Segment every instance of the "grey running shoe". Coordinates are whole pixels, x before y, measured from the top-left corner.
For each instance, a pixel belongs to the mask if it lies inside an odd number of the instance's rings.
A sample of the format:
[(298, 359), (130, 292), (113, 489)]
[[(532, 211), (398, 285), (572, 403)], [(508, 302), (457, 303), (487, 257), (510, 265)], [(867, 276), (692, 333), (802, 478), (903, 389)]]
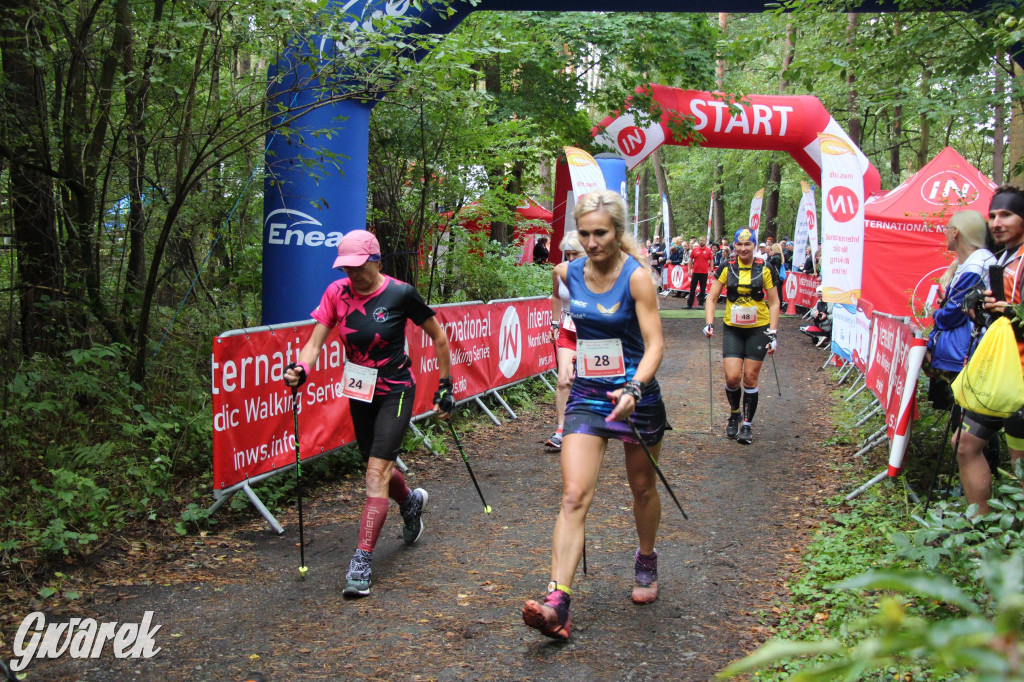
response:
[(422, 520), (422, 512), (428, 500), (428, 492), (424, 489), (418, 488), (411, 492), (407, 500), (400, 507), (400, 512), (404, 520), (403, 538), (406, 544), (414, 544), (422, 534), (424, 527)]
[(545, 445), (554, 449), (559, 450), (561, 449), (563, 440), (563, 436), (562, 432), (556, 432), (546, 441)]
[(369, 595), (371, 580), (371, 563), (373, 553), (365, 550), (357, 549), (351, 561), (346, 578), (346, 585), (343, 591), (343, 596), (347, 598), (361, 598)]
[(743, 424), (740, 428), (738, 435), (736, 439), (738, 443), (745, 444), (752, 444), (752, 429), (750, 424)]
[(727, 437), (731, 439), (736, 439), (742, 417), (742, 413), (738, 411), (730, 414), (726, 430)]

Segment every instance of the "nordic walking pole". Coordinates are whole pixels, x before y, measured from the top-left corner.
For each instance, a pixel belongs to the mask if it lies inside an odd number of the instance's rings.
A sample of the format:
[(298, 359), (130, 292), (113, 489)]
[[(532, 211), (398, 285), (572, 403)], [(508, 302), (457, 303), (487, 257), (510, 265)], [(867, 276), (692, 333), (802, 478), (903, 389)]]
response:
[(773, 352), (771, 355), (773, 366), (773, 368), (776, 380), (780, 399), (782, 396), (782, 392), (777, 371), (777, 366), (775, 360), (775, 355)]
[(630, 418), (627, 420), (634, 436), (638, 441), (647, 455), (661, 481), (682, 514), (684, 518), (688, 520), (688, 516), (681, 506), (665, 477), (657, 462), (652, 455), (647, 445), (640, 436), (635, 425)]
[(713, 364), (712, 355), (711, 338), (707, 337), (708, 346), (709, 368), (709, 394), (710, 416), (710, 423), (711, 429), (714, 429), (713, 406), (714, 402), (713, 393)]
[(295, 443), (297, 500), (299, 523), (300, 547), (300, 565), (299, 569), (300, 577), (304, 579), (308, 569), (304, 560), (304, 533), (302, 499), (301, 465), (300, 452), (297, 387), (292, 387), (292, 403)]
[(485, 500), (476, 478), (474, 474), (460, 439), (455, 430), (450, 418), (447, 423), (464, 462), (466, 466), (470, 476), (484, 506), (484, 512), (489, 515), (492, 510)]

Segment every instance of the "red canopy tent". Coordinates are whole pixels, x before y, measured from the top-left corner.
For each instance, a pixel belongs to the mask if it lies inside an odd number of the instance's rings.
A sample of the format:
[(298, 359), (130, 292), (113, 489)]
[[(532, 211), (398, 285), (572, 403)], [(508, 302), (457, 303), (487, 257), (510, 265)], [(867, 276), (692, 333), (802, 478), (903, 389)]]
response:
[(920, 170), (895, 189), (871, 196), (865, 203), (865, 226), (861, 296), (871, 302), (876, 310), (899, 316), (920, 317), (920, 326), (929, 325), (931, 311), (927, 304), (939, 277), (954, 257), (946, 248), (944, 226), (950, 215), (963, 209), (974, 209), (985, 217), (996, 185), (953, 149), (948, 146)]
[[(528, 196), (524, 196), (516, 210), (518, 216), (513, 241), (521, 241), (523, 245), (523, 255), (519, 263), (532, 263), (532, 257), (536, 234), (550, 235), (553, 213)], [(477, 216), (463, 221), (462, 226), (472, 232), (490, 231), (490, 224), (485, 216)], [(471, 215), (475, 209), (480, 210), (476, 202), (472, 202), (463, 209)], [(549, 243), (549, 248), (553, 251), (557, 244), (553, 246)]]

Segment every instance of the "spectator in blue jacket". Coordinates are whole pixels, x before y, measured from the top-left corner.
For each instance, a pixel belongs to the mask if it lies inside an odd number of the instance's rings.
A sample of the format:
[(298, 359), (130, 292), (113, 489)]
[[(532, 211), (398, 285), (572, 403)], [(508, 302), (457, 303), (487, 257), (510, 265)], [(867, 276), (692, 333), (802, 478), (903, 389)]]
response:
[(948, 249), (956, 253), (956, 259), (940, 280), (945, 287), (939, 307), (933, 314), (934, 326), (929, 336), (926, 359), (934, 376), (940, 372), (949, 372), (955, 375), (963, 369), (970, 346), (972, 322), (962, 308), (964, 296), (979, 283), (985, 289), (989, 288), (988, 267), (996, 262), (994, 257), (985, 247), (987, 224), (981, 213), (971, 210), (965, 210), (952, 215), (944, 229)]

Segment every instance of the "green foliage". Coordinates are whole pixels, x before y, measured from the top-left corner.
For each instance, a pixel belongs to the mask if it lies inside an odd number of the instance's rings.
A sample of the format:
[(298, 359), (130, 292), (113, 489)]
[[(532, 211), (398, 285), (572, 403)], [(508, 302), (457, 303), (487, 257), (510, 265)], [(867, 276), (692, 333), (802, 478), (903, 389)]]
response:
[[(127, 379), (124, 369), (130, 350), (122, 345), (115, 344), (72, 349), (59, 358), (39, 354), (24, 363), (3, 387), (6, 404), (0, 412), (5, 454), (2, 463), (12, 487), (5, 489), (6, 513), (0, 527), (0, 551), (8, 560), (81, 554), (103, 534), (120, 529), (134, 520), (154, 520), (174, 504), (175, 480), (196, 470), (196, 457), (203, 457), (202, 468), (208, 470), (209, 414), (202, 384), (183, 384), (186, 390), (163, 397), (140, 394), (140, 387)], [(189, 354), (182, 353), (172, 361), (178, 363)], [(206, 361), (208, 349), (200, 357)]]
[(187, 535), (191, 528), (200, 529), (205, 528), (216, 523), (216, 521), (209, 513), (207, 509), (194, 503), (189, 503), (187, 507), (181, 514), (181, 520), (175, 524), (175, 531), (180, 535)]
[[(790, 679), (812, 681), (864, 679), (866, 675), (910, 661), (930, 667), (928, 679), (950, 674), (962, 675), (963, 679), (980, 682), (996, 682), (1021, 678), (1024, 643), (1021, 639), (1021, 623), (1024, 616), (1024, 552), (1018, 551), (1010, 555), (992, 554), (980, 564), (985, 589), (978, 601), (973, 600), (949, 578), (919, 571), (872, 571), (834, 585), (836, 590), (867, 592), (869, 596), (881, 591), (907, 596), (883, 597), (876, 615), (851, 624), (849, 632), (862, 638), (854, 647), (845, 647), (835, 638), (813, 643), (774, 642), (744, 660), (730, 666), (718, 676), (724, 678), (761, 668), (784, 659), (811, 654), (841, 654), (828, 662), (801, 670)], [(928, 618), (914, 616), (908, 609), (909, 599), (928, 600), (937, 605), (940, 616)]]
[(449, 234), (440, 237), (445, 251), (438, 250), (431, 273), (429, 291), (439, 293), (431, 295), (431, 302), (440, 303), (550, 295), (552, 283), (550, 266), (518, 265), (521, 247), (515, 245), (506, 247), (492, 240), (485, 234), (470, 231), (458, 226), (452, 226)]
[(69, 576), (62, 572), (56, 571), (48, 585), (42, 587), (37, 591), (41, 599), (45, 600), (55, 595), (60, 594), (67, 600), (74, 600), (79, 599), (81, 595), (77, 590), (69, 589), (64, 589), (69, 580)]
[[(975, 505), (963, 510), (961, 502), (941, 501), (923, 515), (896, 486), (879, 486), (835, 511), (830, 525), (823, 527), (804, 556), (806, 572), (791, 586), (793, 606), (779, 621), (777, 636), (752, 655), (731, 665), (719, 675), (723, 678), (758, 670), (762, 679), (827, 680), (857, 680), (878, 677), (919, 680), (988, 680), (1020, 679), (1022, 654), (1021, 628), (1024, 605), (1024, 489), (1024, 463), (1016, 461), (1013, 472), (1002, 471), (995, 483), (990, 513), (978, 517)], [(844, 403), (836, 417), (841, 424), (856, 408)], [(927, 408), (923, 421), (937, 418)]]

